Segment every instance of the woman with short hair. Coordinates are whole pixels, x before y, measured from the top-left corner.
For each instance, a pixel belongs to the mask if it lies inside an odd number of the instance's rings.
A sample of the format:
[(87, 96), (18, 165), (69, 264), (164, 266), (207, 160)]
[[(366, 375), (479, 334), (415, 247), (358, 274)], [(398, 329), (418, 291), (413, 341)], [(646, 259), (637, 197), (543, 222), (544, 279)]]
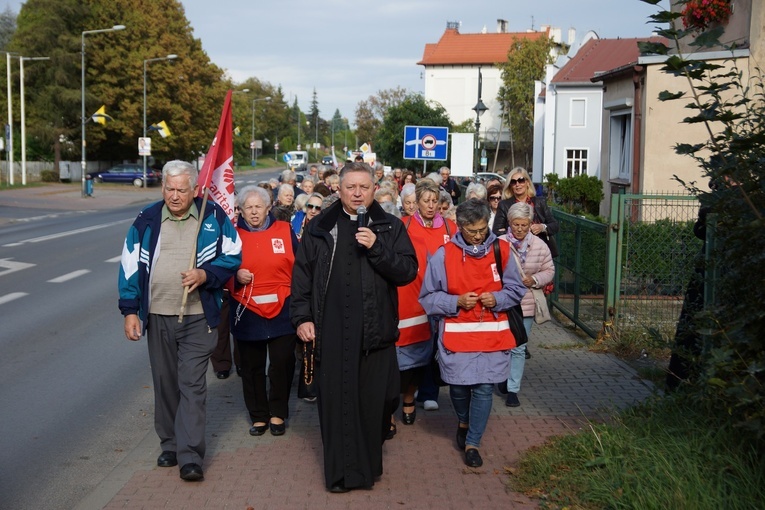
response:
[[(520, 302), (526, 291), (517, 269), (511, 262), (509, 244), (498, 239), (489, 229), (490, 208), (484, 200), (470, 199), (459, 205), (456, 210), (458, 232), (447, 244), (437, 250), (428, 263), (420, 295), (420, 302), (427, 314), (437, 319), (438, 343), (438, 360), (443, 380), (450, 385), (450, 396), (458, 421), (456, 440), (458, 447), (465, 452), (465, 464), (470, 467), (480, 467), (484, 462), (478, 450), (491, 412), (494, 384), (505, 381), (510, 367), (510, 350), (517, 346), (510, 330), (506, 311)], [(497, 265), (498, 257), (502, 268), (500, 272)]]

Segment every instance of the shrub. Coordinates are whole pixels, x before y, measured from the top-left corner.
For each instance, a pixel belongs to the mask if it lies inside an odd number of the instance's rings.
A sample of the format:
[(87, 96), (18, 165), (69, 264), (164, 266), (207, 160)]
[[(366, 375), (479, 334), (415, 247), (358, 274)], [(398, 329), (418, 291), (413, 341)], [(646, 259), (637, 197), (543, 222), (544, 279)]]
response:
[(59, 182), (59, 173), (53, 170), (43, 170), (40, 172), (41, 182)]
[[(563, 204), (563, 209), (572, 214), (576, 214), (583, 212), (594, 215), (598, 214), (600, 204), (604, 197), (603, 188), (603, 183), (595, 176), (580, 175), (575, 177), (559, 179), (554, 185), (556, 198)], [(548, 175), (548, 183), (550, 179)]]

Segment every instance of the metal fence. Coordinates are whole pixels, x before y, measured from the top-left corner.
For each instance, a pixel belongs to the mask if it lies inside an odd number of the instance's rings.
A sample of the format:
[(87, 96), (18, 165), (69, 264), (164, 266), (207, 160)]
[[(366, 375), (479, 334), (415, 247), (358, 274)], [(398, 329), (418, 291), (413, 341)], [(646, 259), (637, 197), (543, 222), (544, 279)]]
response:
[(682, 304), (684, 290), (698, 261), (702, 242), (693, 235), (693, 226), (698, 208), (698, 200), (692, 196), (612, 194), (611, 214), (607, 225), (553, 210), (561, 228), (557, 236), (560, 252), (556, 265), (556, 290), (552, 297), (552, 304), (593, 338), (606, 326), (612, 326), (617, 334), (633, 333), (654, 335), (668, 341), (673, 337)]

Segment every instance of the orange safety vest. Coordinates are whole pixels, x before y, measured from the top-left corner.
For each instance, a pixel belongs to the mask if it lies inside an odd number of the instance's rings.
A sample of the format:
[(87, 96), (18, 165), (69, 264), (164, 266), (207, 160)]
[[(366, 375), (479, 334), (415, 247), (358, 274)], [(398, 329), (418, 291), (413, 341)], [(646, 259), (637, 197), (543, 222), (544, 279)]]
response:
[(453, 225), (451, 231), (447, 222), (443, 228), (433, 229), (424, 227), (410, 216), (405, 222), (408, 233), (416, 252), (418, 263), (418, 272), (414, 281), (402, 287), (398, 287), (399, 307), (399, 337), (396, 343), (399, 347), (427, 341), (431, 338), (431, 331), (428, 317), (418, 300), (428, 259), (441, 246), (449, 242), (450, 233), (457, 229)]
[[(444, 330), (442, 339), (445, 349), (454, 352), (490, 352), (508, 350), (516, 347), (516, 341), (510, 329), (506, 313), (499, 313), (496, 318), (492, 310), (484, 308), (479, 301), (472, 310), (458, 309), (458, 315), (453, 317), (444, 317)], [(444, 264), (447, 277), (447, 292), (456, 296), (469, 292), (482, 293), (502, 290), (502, 283), (494, 256), (490, 254), (480, 258), (464, 256), (461, 248), (451, 243), (445, 246)], [(509, 243), (500, 242), (500, 251), (503, 261), (507, 261), (509, 256)]]
[(231, 297), (254, 313), (267, 319), (271, 319), (280, 313), (287, 298), (290, 294), (291, 277), (295, 258), (292, 247), (291, 228), (289, 222), (277, 221), (265, 231), (252, 232), (237, 228), (242, 244), (242, 261), (241, 268), (246, 269), (253, 273), (253, 283), (234, 289), (233, 280), (229, 287)]

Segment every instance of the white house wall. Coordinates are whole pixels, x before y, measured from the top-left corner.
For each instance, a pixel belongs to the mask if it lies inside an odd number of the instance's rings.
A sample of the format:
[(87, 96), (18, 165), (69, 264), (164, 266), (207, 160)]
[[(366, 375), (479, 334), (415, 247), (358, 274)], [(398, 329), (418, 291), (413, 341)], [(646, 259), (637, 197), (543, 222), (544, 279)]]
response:
[[(476, 115), (472, 108), (476, 105), (478, 98), (478, 66), (455, 66), (426, 66), (425, 73), (424, 94), (426, 99), (434, 101), (442, 105), (453, 123), (458, 125), (468, 119), (474, 123)], [(497, 96), (502, 83), (500, 70), (492, 66), (481, 66), (482, 80), (482, 101), (489, 108), (480, 119), (481, 138), (485, 138), (486, 132), (492, 129), (499, 133), (501, 108)], [(503, 124), (501, 141), (509, 141), (507, 124)]]
[[(587, 174), (601, 178), (600, 169), (600, 157), (602, 106), (602, 90), (600, 84), (594, 87), (556, 87), (556, 103), (554, 153), (553, 171), (561, 177), (567, 177), (566, 150), (571, 149), (586, 149), (588, 154), (587, 167)], [(584, 126), (572, 126), (572, 104), (573, 100), (584, 100)]]

